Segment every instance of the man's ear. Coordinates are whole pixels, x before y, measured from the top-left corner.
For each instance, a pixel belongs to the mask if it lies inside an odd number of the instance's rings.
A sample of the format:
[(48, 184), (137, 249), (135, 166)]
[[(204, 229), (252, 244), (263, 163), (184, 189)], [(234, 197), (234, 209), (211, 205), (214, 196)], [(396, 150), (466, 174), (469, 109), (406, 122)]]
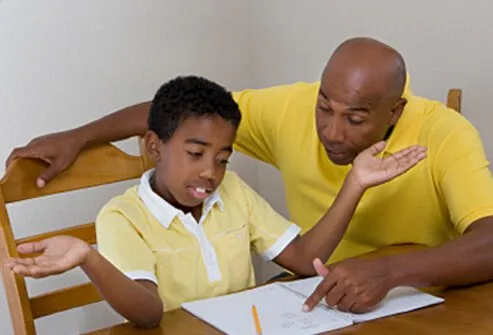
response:
[(389, 124), (390, 126), (394, 126), (397, 122), (401, 116), (405, 106), (407, 104), (407, 100), (406, 98), (402, 98), (392, 107), (391, 112), (392, 116), (390, 121)]
[(152, 159), (155, 163), (159, 162), (161, 155), (160, 150), (160, 146), (162, 143), (161, 139), (158, 136), (155, 132), (151, 131), (147, 131), (144, 137), (144, 145), (146, 150), (148, 154)]

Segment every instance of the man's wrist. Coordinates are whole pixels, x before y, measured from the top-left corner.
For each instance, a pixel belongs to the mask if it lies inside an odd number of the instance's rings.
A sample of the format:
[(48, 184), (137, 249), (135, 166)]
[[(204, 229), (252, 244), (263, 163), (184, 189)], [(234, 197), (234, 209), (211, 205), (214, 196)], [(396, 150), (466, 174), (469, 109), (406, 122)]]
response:
[(416, 279), (420, 276), (416, 271), (419, 267), (416, 266), (415, 261), (411, 260), (410, 254), (397, 254), (393, 255), (386, 256), (389, 268), (390, 276), (390, 280), (392, 287), (403, 286), (420, 286), (419, 280)]
[(85, 130), (84, 127), (79, 127), (81, 128), (77, 128), (67, 131), (67, 132), (71, 137), (73, 140), (74, 145), (78, 150), (82, 150), (90, 144)]

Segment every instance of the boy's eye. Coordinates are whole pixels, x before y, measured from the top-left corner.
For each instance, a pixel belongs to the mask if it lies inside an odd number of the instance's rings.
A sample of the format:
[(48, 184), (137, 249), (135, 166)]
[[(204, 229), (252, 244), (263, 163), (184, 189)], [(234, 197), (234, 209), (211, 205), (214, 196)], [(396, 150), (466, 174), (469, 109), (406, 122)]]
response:
[(216, 161), (220, 164), (225, 165), (229, 164), (229, 160), (227, 159), (219, 159)]
[(190, 156), (194, 157), (198, 158), (196, 157), (200, 157), (204, 154), (200, 152), (187, 151)]

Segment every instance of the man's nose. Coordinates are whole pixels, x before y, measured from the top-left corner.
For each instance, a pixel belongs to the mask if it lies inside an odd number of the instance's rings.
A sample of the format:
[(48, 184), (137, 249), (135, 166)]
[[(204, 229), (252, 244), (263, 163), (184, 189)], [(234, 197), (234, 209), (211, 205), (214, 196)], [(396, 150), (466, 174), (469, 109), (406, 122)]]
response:
[(323, 134), (326, 138), (328, 142), (341, 143), (344, 141), (344, 127), (341, 121), (336, 117), (331, 117), (328, 121), (323, 133)]

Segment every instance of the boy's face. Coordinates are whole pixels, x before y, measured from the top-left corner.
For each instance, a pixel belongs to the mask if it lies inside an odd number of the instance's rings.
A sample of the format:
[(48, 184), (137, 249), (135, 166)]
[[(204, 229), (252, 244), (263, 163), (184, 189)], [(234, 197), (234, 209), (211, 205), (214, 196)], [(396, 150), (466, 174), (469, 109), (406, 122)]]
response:
[(156, 163), (155, 181), (152, 186), (157, 193), (172, 205), (186, 211), (201, 205), (204, 199), (208, 197), (220, 184), (224, 176), (229, 158), (232, 152), (232, 146), (236, 133), (236, 128), (229, 122), (217, 115), (207, 117), (191, 117), (182, 122), (171, 138), (164, 144), (153, 131), (149, 131), (145, 137), (146, 148)]

